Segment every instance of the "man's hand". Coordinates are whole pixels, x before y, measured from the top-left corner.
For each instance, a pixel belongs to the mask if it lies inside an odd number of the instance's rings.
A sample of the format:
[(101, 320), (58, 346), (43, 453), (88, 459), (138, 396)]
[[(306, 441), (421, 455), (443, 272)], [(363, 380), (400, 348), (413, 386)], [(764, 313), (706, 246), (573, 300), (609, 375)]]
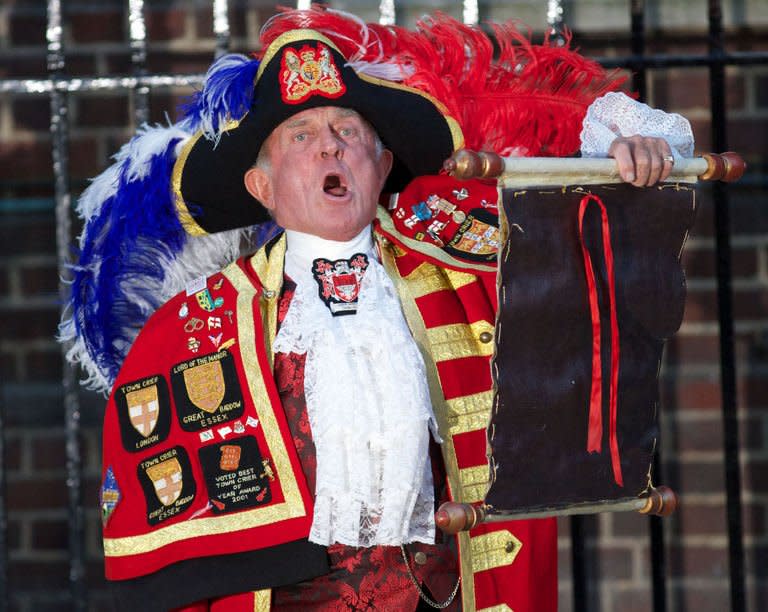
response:
[(637, 135), (629, 137), (618, 137), (612, 142), (607, 155), (616, 159), (621, 177), (626, 182), (638, 187), (651, 186), (666, 179), (671, 172), (674, 162), (670, 146), (664, 138), (650, 137), (644, 137)]

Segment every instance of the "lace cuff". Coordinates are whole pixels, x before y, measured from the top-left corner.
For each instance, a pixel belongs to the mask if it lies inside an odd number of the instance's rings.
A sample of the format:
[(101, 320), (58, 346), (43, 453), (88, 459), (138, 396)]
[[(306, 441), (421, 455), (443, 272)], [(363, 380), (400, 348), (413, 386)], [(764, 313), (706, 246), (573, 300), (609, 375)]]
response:
[(636, 101), (621, 93), (611, 92), (595, 100), (590, 106), (584, 119), (581, 135), (581, 152), (584, 157), (605, 157), (612, 142), (616, 137), (637, 135), (663, 138), (669, 143), (675, 158), (693, 156), (694, 140), (690, 124), (687, 119), (676, 113), (667, 113)]

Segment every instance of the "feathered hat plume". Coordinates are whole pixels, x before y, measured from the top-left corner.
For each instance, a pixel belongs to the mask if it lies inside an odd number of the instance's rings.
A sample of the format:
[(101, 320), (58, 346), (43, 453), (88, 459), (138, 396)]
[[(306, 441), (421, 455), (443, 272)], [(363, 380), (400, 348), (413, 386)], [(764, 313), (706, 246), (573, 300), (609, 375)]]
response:
[(599, 64), (580, 55), (570, 48), (571, 36), (566, 32), (564, 44), (545, 36), (541, 44), (532, 44), (530, 31), (522, 31), (518, 23), (490, 24), (491, 37), (479, 26), (465, 25), (444, 14), (423, 18), (414, 32), (401, 27), (366, 24), (353, 16), (330, 9), (316, 7), (303, 11), (290, 10), (276, 15), (264, 26), (261, 42), (266, 45), (285, 32), (299, 27), (317, 29), (335, 43), (358, 71), (393, 80), (421, 90), (439, 100), (459, 123), (468, 149), (495, 151), (503, 155), (548, 156), (570, 155), (578, 151), (581, 123), (588, 107), (597, 97), (619, 88), (626, 79), (617, 72), (607, 73)]
[(108, 392), (138, 332), (153, 312), (195, 277), (212, 274), (238, 257), (241, 251), (261, 242), (274, 227), (250, 228), (197, 237), (187, 236), (178, 218), (171, 187), (172, 172), (179, 147), (200, 128), (211, 141), (219, 138), (228, 119), (241, 117), (250, 107), (250, 91), (259, 61), (240, 55), (227, 55), (215, 62), (207, 73), (204, 85), (185, 108), (185, 118), (172, 126), (143, 126), (132, 140), (116, 154), (114, 164), (93, 180), (78, 201), (77, 212), (85, 224), (79, 240), (78, 263), (72, 267), (71, 296), (59, 330), (60, 341), (71, 343), (67, 359), (82, 366), (86, 375), (85, 386), (102, 392)]

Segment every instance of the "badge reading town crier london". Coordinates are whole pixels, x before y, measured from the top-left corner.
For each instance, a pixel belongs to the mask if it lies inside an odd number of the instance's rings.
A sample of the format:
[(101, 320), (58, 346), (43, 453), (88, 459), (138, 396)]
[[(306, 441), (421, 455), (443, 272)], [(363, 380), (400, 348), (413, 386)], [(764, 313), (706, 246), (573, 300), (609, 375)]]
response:
[(316, 49), (306, 44), (298, 52), (293, 48), (286, 48), (283, 53), (281, 64), (280, 88), (283, 101), (289, 104), (299, 104), (315, 94), (330, 98), (336, 98), (345, 93), (346, 88), (339, 76), (339, 72), (328, 47), (319, 42)]
[(114, 394), (123, 445), (130, 452), (139, 452), (164, 441), (169, 434), (171, 421), (171, 411), (166, 379), (161, 375), (155, 375), (129, 382), (117, 388)]

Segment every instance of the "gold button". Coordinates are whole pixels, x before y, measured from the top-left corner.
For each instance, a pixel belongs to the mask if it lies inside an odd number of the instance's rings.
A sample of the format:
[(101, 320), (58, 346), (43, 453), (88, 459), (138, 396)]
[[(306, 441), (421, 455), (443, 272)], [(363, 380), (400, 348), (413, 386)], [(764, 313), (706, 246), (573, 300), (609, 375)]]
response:
[(490, 331), (485, 331), (481, 333), (480, 332), (479, 339), (482, 343), (488, 343), (492, 341), (493, 339), (493, 335)]
[(419, 551), (414, 554), (414, 560), (416, 564), (421, 565), (425, 565), (427, 561), (427, 554), (421, 551)]

